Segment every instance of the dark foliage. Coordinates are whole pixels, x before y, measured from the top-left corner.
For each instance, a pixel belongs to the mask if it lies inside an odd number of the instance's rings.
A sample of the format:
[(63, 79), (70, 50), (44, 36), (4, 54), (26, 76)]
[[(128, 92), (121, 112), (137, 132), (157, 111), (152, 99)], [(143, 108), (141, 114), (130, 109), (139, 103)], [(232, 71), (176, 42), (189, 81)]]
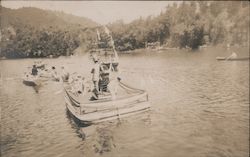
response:
[(56, 57), (62, 55), (69, 55), (73, 53), (75, 49), (82, 45), (88, 45), (90, 40), (95, 37), (95, 28), (97, 24), (85, 18), (82, 18), (58, 12), (47, 11), (39, 9), (33, 8), (24, 8), (13, 10), (1, 7), (1, 50), (0, 57), (4, 56), (8, 58), (40, 57)]
[(213, 44), (213, 45), (226, 43), (231, 45), (235, 44), (246, 45), (248, 41), (249, 27), (249, 3), (241, 1), (226, 1), (228, 2), (210, 1), (201, 2), (184, 2), (179, 5), (175, 4), (172, 6), (167, 6), (165, 12), (163, 12), (158, 16), (153, 18), (149, 17), (145, 19), (141, 18), (125, 25), (122, 21), (118, 21), (109, 25), (113, 34), (115, 40), (115, 44), (118, 50), (122, 51), (125, 50), (131, 50), (145, 47), (146, 43), (156, 42), (160, 42), (161, 45), (165, 45), (169, 47), (181, 47), (179, 48), (189, 47), (195, 49), (204, 44)]

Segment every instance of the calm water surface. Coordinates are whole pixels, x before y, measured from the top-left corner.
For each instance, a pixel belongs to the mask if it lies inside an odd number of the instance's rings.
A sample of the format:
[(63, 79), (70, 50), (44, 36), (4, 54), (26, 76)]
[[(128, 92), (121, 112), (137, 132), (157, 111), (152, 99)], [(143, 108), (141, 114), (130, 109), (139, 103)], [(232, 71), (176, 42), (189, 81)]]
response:
[[(107, 122), (86, 127), (79, 126), (67, 113), (63, 96), (61, 83), (53, 82), (45, 82), (37, 94), (33, 88), (23, 85), (21, 77), (27, 66), (31, 66), (35, 59), (8, 60), (0, 60), (0, 93), (1, 115), (1, 156), (6, 157), (78, 157), (82, 156), (87, 157), (97, 156), (110, 157), (210, 157), (249, 157), (249, 61), (216, 61), (214, 57), (229, 55), (224, 49), (208, 49), (197, 52), (173, 51), (149, 52), (121, 55), (120, 64), (122, 80), (128, 84), (148, 91), (151, 104), (151, 111), (146, 113), (124, 119)], [(54, 66), (66, 65), (71, 72), (78, 72), (90, 79), (91, 63), (87, 56), (69, 58), (45, 59), (44, 62)], [(248, 50), (241, 49), (238, 53), (243, 56), (248, 55)]]

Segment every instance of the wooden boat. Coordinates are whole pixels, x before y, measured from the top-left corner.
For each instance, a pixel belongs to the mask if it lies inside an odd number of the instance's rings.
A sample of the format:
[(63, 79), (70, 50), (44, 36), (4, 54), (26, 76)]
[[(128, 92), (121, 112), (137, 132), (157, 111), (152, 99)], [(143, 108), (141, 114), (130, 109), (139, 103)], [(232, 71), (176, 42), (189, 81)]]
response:
[[(76, 91), (74, 88), (74, 84), (64, 83), (64, 87), (65, 95), (66, 106), (69, 112), (77, 119), (81, 122), (85, 124), (89, 124), (96, 123), (108, 120), (118, 119), (135, 114), (147, 111), (150, 107), (148, 100), (148, 94), (143, 90), (133, 88), (119, 81), (115, 83), (114, 79), (113, 82), (105, 81), (100, 81), (100, 90), (98, 96), (87, 88), (88, 87), (85, 83), (83, 92), (78, 92), (79, 90)], [(104, 27), (104, 31), (102, 34), (103, 39), (102, 39), (99, 31), (97, 29), (98, 42), (90, 52), (94, 60), (98, 55), (102, 65), (108, 71), (112, 69), (115, 72), (117, 72), (119, 63), (118, 55), (116, 51), (113, 39), (107, 27)], [(117, 94), (113, 94), (111, 97), (111, 93), (108, 88), (108, 85), (112, 85), (117, 86)], [(82, 86), (78, 84), (79, 82), (75, 84), (77, 89)], [(106, 72), (102, 74), (106, 76)]]
[(216, 60), (221, 61), (240, 61), (249, 60), (250, 58), (248, 57), (240, 57), (234, 58), (220, 57), (216, 57)]
[(26, 74), (23, 78), (23, 83), (28, 86), (36, 86), (40, 85), (43, 81), (47, 81), (49, 78), (41, 76), (40, 75), (34, 76), (30, 74)]
[(24, 78), (23, 82), (25, 85), (30, 86), (36, 86), (37, 85), (35, 81), (29, 80), (25, 80)]
[(40, 84), (40, 82), (38, 78), (38, 76), (29, 75), (25, 75), (27, 76), (23, 78), (23, 83), (28, 86), (36, 86)]
[(68, 84), (64, 85), (65, 96), (66, 106), (69, 112), (76, 118), (81, 122), (85, 124), (90, 124), (110, 120), (121, 118), (135, 114), (143, 112), (148, 111), (150, 107), (150, 103), (148, 101), (148, 94), (143, 90), (136, 89), (128, 86), (120, 81), (119, 84), (119, 88), (126, 92), (118, 94), (116, 100), (112, 99), (111, 95), (107, 94), (103, 94), (98, 100), (90, 101), (90, 97), (92, 92), (87, 92), (85, 88), (83, 94), (74, 94), (71, 90), (71, 86)]

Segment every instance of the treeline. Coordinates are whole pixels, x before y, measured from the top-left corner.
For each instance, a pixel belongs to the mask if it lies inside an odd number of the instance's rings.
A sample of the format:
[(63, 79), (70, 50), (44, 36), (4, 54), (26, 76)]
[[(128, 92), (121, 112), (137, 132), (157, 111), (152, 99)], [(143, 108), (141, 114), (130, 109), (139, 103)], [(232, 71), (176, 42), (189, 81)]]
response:
[(6, 44), (2, 49), (2, 55), (7, 57), (8, 58), (12, 58), (33, 57), (44, 57), (51, 56), (56, 57), (62, 55), (69, 55), (74, 49), (78, 47), (80, 43), (79, 39), (77, 35), (71, 32), (67, 31), (51, 29), (36, 29), (30, 26), (25, 25), (27, 26), (18, 26), (18, 28), (12, 28), (13, 32), (8, 38), (8, 42), (6, 42)]
[(249, 31), (249, 1), (222, 1), (224, 2), (216, 1), (196, 1), (185, 2), (185, 1), (180, 4), (174, 4), (166, 7), (166, 11), (161, 13), (159, 16), (155, 17), (150, 16), (145, 19), (141, 18), (125, 25), (122, 21), (118, 21), (109, 25), (113, 35), (117, 49), (121, 51), (126, 50), (131, 50), (140, 48), (144, 48), (147, 43), (159, 43), (168, 47), (176, 47), (183, 48), (188, 47), (195, 49), (204, 44), (210, 44), (214, 45), (226, 43), (232, 45), (236, 44), (243, 45), (247, 45), (249, 41), (248, 37)]
[[(91, 39), (95, 37), (95, 28), (96, 24), (87, 19), (61, 13), (49, 11), (33, 8), (24, 8), (16, 10), (13, 10), (5, 8), (1, 8), (1, 48), (0, 57), (13, 58), (38, 57), (57, 57), (63, 55), (71, 55), (77, 47), (83, 44), (88, 45)], [(70, 18), (70, 21), (66, 20)], [(41, 18), (38, 16), (42, 16)]]
[[(144, 48), (151, 43), (158, 43), (162, 46), (183, 48), (187, 47), (195, 49), (204, 44), (208, 44), (215, 45), (220, 44), (241, 45), (245, 46), (249, 44), (249, 1), (189, 1), (166, 6), (166, 11), (162, 12), (159, 16), (154, 17), (150, 16), (146, 18), (140, 18), (130, 23), (126, 24), (120, 21), (109, 24), (108, 27), (111, 31), (117, 50), (122, 51), (132, 50), (140, 48)], [(62, 55), (71, 55), (78, 46), (91, 49), (93, 44), (96, 40), (96, 28), (99, 28), (98, 24), (86, 18), (78, 17), (60, 12), (56, 12), (34, 8), (9, 9), (0, 6), (1, 27), (0, 57), (14, 58), (27, 57), (56, 57)]]

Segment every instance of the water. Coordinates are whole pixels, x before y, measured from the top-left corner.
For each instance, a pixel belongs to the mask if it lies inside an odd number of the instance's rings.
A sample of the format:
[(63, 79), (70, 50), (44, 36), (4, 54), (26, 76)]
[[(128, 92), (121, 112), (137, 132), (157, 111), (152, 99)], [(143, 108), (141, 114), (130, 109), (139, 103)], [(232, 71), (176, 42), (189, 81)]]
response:
[[(48, 82), (41, 87), (38, 94), (33, 88), (23, 85), (21, 77), (24, 70), (34, 62), (34, 59), (10, 60), (0, 60), (0, 73), (1, 131), (1, 156), (6, 157), (27, 157), (31, 156), (42, 157), (77, 157), (81, 156), (90, 157), (94, 156), (113, 157), (164, 157), (168, 156), (175, 157), (249, 157), (249, 61), (216, 61), (214, 57), (229, 55), (224, 49), (208, 49), (197, 52), (188, 52), (176, 50), (157, 52), (138, 52), (134, 54), (125, 54), (120, 56), (120, 64), (122, 80), (128, 84), (148, 91), (151, 105), (151, 111), (146, 113), (120, 120), (112, 121), (86, 127), (79, 126), (66, 111), (61, 84), (54, 82)], [(91, 63), (86, 55), (81, 57), (50, 59), (43, 59), (47, 64), (56, 66), (65, 65), (73, 72), (79, 72), (89, 78)], [(248, 50), (240, 49), (239, 52), (241, 56), (248, 55)]]

